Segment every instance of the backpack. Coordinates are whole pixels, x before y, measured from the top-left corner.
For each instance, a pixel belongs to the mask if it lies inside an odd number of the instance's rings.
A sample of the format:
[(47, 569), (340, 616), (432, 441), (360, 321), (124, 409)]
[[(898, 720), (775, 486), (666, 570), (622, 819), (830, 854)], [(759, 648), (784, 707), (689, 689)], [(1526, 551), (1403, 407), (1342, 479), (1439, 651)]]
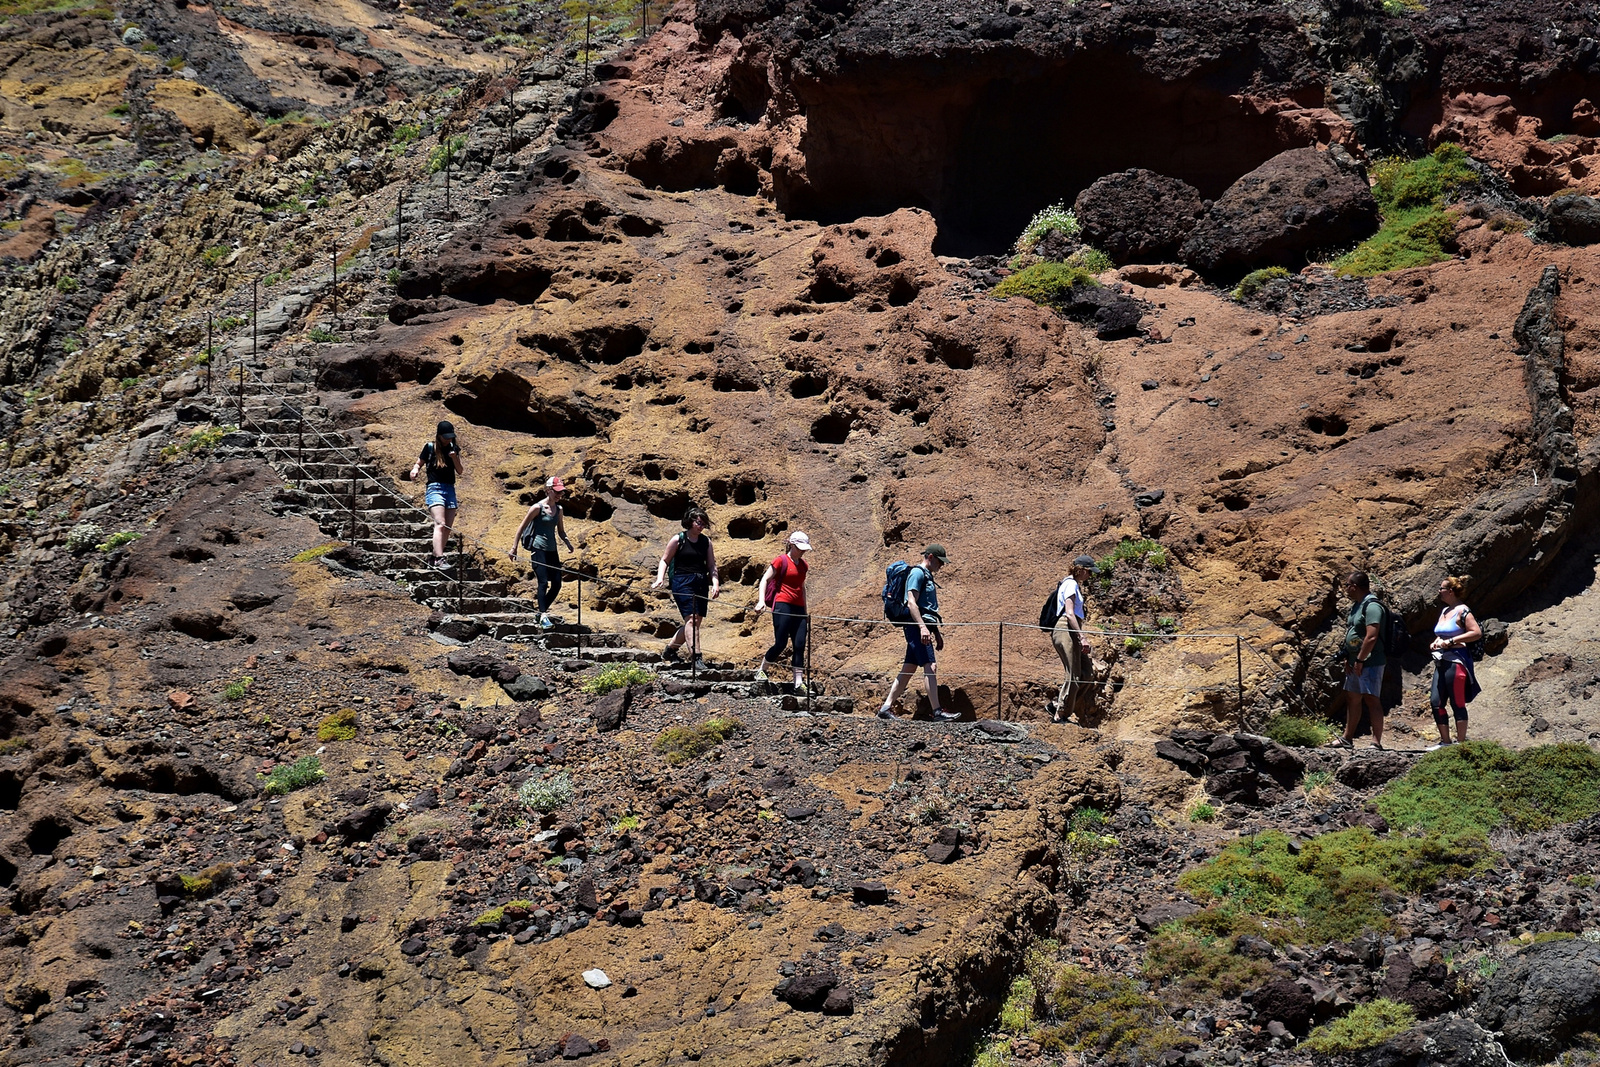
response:
[(781, 555), (773, 564), (775, 580), (769, 584), (764, 599), (764, 604), (767, 609), (772, 609), (776, 602), (776, 598), (781, 588), (781, 581), (778, 577), (778, 564), (783, 564), (783, 573), (787, 573), (788, 563), (788, 555)]
[(911, 615), (906, 603), (906, 591), (910, 573), (914, 568), (903, 561), (895, 561), (886, 568), (886, 579), (882, 592), (883, 608), (886, 619), (895, 622), (911, 621)]
[(1410, 636), (1402, 620), (1395, 616), (1386, 605), (1379, 601), (1379, 606), (1382, 612), (1383, 620), (1380, 624), (1379, 633), (1386, 660), (1398, 658), (1410, 650)]
[(1038, 624), (1041, 630), (1053, 631), (1060, 617), (1059, 598), (1061, 583), (1058, 583), (1050, 592), (1040, 612)]

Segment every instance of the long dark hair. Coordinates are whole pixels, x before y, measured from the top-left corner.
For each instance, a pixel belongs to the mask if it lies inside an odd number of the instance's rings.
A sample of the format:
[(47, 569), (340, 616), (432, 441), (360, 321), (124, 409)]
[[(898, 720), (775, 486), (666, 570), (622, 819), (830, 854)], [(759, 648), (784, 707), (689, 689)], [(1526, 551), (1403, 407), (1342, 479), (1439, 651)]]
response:
[(709, 531), (711, 527), (709, 517), (705, 510), (698, 506), (692, 506), (686, 512), (682, 520), (682, 526), (686, 531), (690, 528), (696, 518), (700, 520), (705, 531)]

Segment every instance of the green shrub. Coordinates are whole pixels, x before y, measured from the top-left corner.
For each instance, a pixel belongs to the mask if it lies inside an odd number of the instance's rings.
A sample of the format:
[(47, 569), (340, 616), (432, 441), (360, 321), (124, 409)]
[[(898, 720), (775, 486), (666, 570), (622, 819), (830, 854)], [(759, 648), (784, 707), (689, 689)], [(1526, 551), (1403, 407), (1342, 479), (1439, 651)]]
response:
[(297, 563), (308, 562), (320, 558), (341, 547), (343, 543), (338, 541), (332, 541), (302, 551), (291, 557), (291, 561)]
[(676, 766), (707, 752), (742, 729), (742, 725), (737, 719), (730, 717), (713, 717), (697, 725), (682, 725), (670, 727), (657, 736), (653, 744), (653, 751), (664, 756), (669, 764)]
[(207, 266), (215, 267), (232, 252), (231, 247), (224, 245), (218, 245), (206, 249), (202, 254), (202, 260)]
[(1232, 300), (1241, 302), (1252, 297), (1270, 281), (1290, 277), (1290, 272), (1281, 265), (1249, 272), (1231, 293)]
[(104, 537), (104, 530), (100, 525), (91, 521), (87, 521), (76, 524), (68, 534), (65, 543), (68, 550), (75, 554), (80, 554), (88, 551), (95, 547)]
[(1001, 1008), (998, 1025), (1001, 1030), (1020, 1036), (1027, 1036), (1032, 1029), (1038, 996), (1038, 990), (1030, 978), (1024, 975), (1015, 979)]
[(1385, 14), (1396, 17), (1411, 13), (1420, 13), (1426, 11), (1426, 5), (1423, 0), (1382, 0), (1382, 8)]
[(611, 828), (613, 834), (621, 835), (639, 828), (643, 823), (637, 814), (628, 814), (618, 819)]
[(544, 813), (554, 812), (572, 801), (574, 793), (573, 784), (567, 772), (560, 772), (541, 780), (530, 778), (522, 783), (518, 790), (518, 799), (527, 808)]
[(230, 683), (224, 689), (224, 698), (235, 702), (243, 699), (254, 681), (253, 676), (245, 676), (238, 680)]
[(284, 795), (320, 782), (326, 777), (317, 756), (305, 756), (291, 764), (274, 767), (266, 776), (257, 776), (262, 785), (262, 791), (264, 796)]
[(326, 742), (351, 740), (357, 735), (357, 712), (351, 708), (342, 708), (320, 720), (317, 729), (317, 737), (319, 741)]
[(1583, 744), (1567, 743), (1532, 748), (1515, 753), (1491, 742), (1468, 741), (1427, 754), (1405, 776), (1391, 783), (1378, 798), (1378, 810), (1397, 829), (1417, 828), (1449, 835), (1485, 834), (1504, 823), (1528, 831), (1580, 819), (1600, 811), (1600, 756)]
[(130, 111), (129, 103), (121, 102), (112, 107), (108, 112), (108, 115), (114, 117), (122, 117), (128, 115)]
[(123, 530), (116, 533), (103, 542), (95, 546), (100, 552), (110, 552), (141, 538), (142, 534), (132, 531)]
[(9, 755), (28, 747), (31, 742), (31, 738), (23, 736), (9, 738), (0, 742), (0, 756)]
[(1449, 143), (1440, 145), (1432, 154), (1411, 161), (1394, 157), (1376, 161), (1369, 170), (1383, 221), (1379, 231), (1331, 265), (1340, 273), (1362, 276), (1438, 262), (1453, 254), (1454, 220), (1445, 209), (1447, 199), (1480, 180), (1464, 152), (1457, 146)]
[(1207, 802), (1202, 801), (1194, 804), (1188, 809), (1187, 815), (1190, 821), (1201, 822), (1211, 822), (1216, 818), (1217, 810), (1215, 806)]
[(1356, 1052), (1375, 1047), (1411, 1028), (1416, 1022), (1415, 1012), (1410, 1006), (1384, 997), (1356, 1006), (1350, 1013), (1337, 1020), (1316, 1028), (1300, 1045), (1300, 1049), (1320, 1053), (1335, 1053)]
[(79, 287), (78, 281), (74, 276), (68, 275), (64, 275), (56, 281), (55, 286), (58, 293), (67, 294), (71, 294), (77, 292)]
[(431, 150), (428, 159), (427, 169), (429, 173), (437, 173), (447, 169), (454, 164), (455, 159), (466, 146), (467, 142), (467, 136), (463, 134), (449, 138)]
[(1183, 1044), (1184, 1038), (1158, 1000), (1141, 990), (1138, 981), (1123, 976), (1094, 974), (1076, 965), (1065, 965), (1056, 972), (1050, 992), (1045, 997), (1048, 1020), (1039, 1028), (1039, 1041), (1047, 1052), (1095, 1052), (1098, 1062), (1110, 1064), (1142, 1064), (1156, 1061), (1164, 1050)]
[(223, 437), (236, 430), (237, 426), (230, 425), (219, 427), (207, 427), (194, 429), (183, 441), (167, 445), (161, 451), (162, 458), (173, 459), (188, 454), (208, 451), (220, 443)]
[(1077, 237), (1081, 231), (1081, 227), (1073, 212), (1061, 202), (1047, 207), (1036, 213), (1016, 242), (1017, 251), (1029, 252), (1046, 236), (1054, 231), (1069, 239)]
[(649, 670), (637, 664), (623, 664), (610, 666), (583, 682), (580, 688), (585, 694), (598, 695), (629, 686), (647, 684), (652, 680), (653, 676)]
[(1098, 284), (1091, 273), (1083, 268), (1062, 263), (1046, 262), (1034, 264), (1003, 279), (990, 293), (997, 298), (1021, 296), (1043, 306), (1060, 307), (1068, 300), (1073, 286), (1090, 286)]
[(475, 925), (491, 925), (499, 923), (504, 919), (506, 910), (511, 909), (520, 909), (526, 911), (531, 911), (537, 909), (537, 904), (531, 900), (523, 899), (509, 901), (505, 904), (488, 909), (473, 920)]
[(1262, 733), (1273, 740), (1286, 746), (1314, 748), (1326, 743), (1333, 731), (1328, 724), (1292, 715), (1280, 714), (1272, 717), (1263, 728)]
[(398, 285), (401, 280), (402, 274), (398, 267), (390, 268), (386, 275), (386, 279), (389, 285), (393, 287)]
[(1227, 916), (1251, 916), (1273, 921), (1296, 939), (1318, 943), (1343, 939), (1390, 925), (1382, 905), (1394, 891), (1422, 892), (1444, 878), (1458, 878), (1488, 867), (1494, 855), (1479, 838), (1446, 839), (1440, 836), (1378, 838), (1363, 827), (1328, 833), (1300, 845), (1298, 854), (1291, 852), (1289, 837), (1275, 830), (1238, 840), (1209, 862), (1180, 876), (1179, 886)]
[(227, 316), (215, 322), (215, 329), (224, 332), (238, 328), (248, 324), (248, 318), (243, 316)]
[(1111, 553), (1097, 561), (1095, 568), (1098, 573), (1104, 576), (1112, 575), (1118, 563), (1127, 563), (1156, 570), (1165, 570), (1169, 564), (1169, 554), (1167, 549), (1152, 539), (1138, 539), (1124, 538)]
[(1064, 262), (1069, 266), (1078, 267), (1090, 274), (1097, 275), (1114, 268), (1114, 263), (1106, 253), (1094, 247), (1085, 245), (1074, 251)]
[(391, 143), (397, 146), (404, 146), (420, 138), (421, 134), (421, 126), (413, 124), (405, 124), (396, 127), (392, 132)]
[(1248, 918), (1229, 919), (1217, 911), (1194, 916), (1191, 921), (1169, 923), (1160, 928), (1149, 942), (1144, 973), (1150, 979), (1174, 983), (1168, 998), (1190, 1003), (1237, 997), (1246, 990), (1258, 987), (1272, 972), (1272, 965), (1262, 960), (1235, 952), (1238, 938), (1248, 933), (1274, 940), (1280, 939), (1275, 932)]
[(337, 336), (334, 331), (328, 329), (320, 326), (314, 326), (308, 332), (308, 336), (309, 340), (315, 343), (331, 343), (337, 341)]

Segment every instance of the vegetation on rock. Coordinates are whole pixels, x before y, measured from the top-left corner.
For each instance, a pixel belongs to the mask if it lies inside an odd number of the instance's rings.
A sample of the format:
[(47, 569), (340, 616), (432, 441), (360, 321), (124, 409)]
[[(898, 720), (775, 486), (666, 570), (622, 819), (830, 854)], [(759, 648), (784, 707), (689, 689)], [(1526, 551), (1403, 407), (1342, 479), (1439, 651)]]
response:
[(668, 763), (675, 766), (707, 752), (742, 729), (742, 725), (737, 719), (729, 717), (712, 717), (699, 724), (674, 726), (663, 731), (654, 741), (653, 748), (655, 752), (665, 757)]
[(1047, 307), (1058, 308), (1067, 302), (1074, 286), (1092, 286), (1098, 284), (1092, 273), (1080, 266), (1073, 266), (1065, 263), (1044, 262), (1034, 264), (1003, 279), (992, 291), (993, 297), (1002, 298), (1020, 296)]
[(629, 686), (647, 684), (652, 680), (653, 676), (649, 670), (637, 664), (612, 665), (582, 683), (581, 689), (585, 694), (598, 695)]
[(1056, 233), (1069, 239), (1077, 237), (1081, 230), (1080, 224), (1073, 211), (1060, 202), (1049, 206), (1036, 213), (1016, 242), (1017, 250), (1025, 253), (1031, 251), (1047, 234)]
[(1326, 743), (1332, 733), (1329, 725), (1298, 716), (1280, 714), (1272, 717), (1262, 729), (1262, 734), (1285, 746), (1314, 748)]
[(1386, 998), (1379, 998), (1358, 1005), (1347, 1015), (1315, 1029), (1300, 1045), (1300, 1049), (1320, 1053), (1348, 1053), (1372, 1048), (1407, 1030), (1416, 1023), (1416, 1013), (1411, 1006)]
[(263, 795), (268, 796), (286, 795), (299, 789), (318, 783), (326, 777), (318, 756), (305, 756), (291, 764), (275, 766), (267, 775), (259, 776)]
[(1280, 265), (1253, 271), (1245, 275), (1230, 294), (1233, 300), (1240, 302), (1244, 301), (1255, 295), (1264, 286), (1271, 281), (1290, 277), (1289, 271)]
[(357, 734), (357, 712), (351, 708), (343, 708), (325, 717), (319, 723), (317, 729), (317, 740), (324, 742), (352, 740)]
[(527, 808), (544, 813), (553, 812), (570, 803), (574, 794), (573, 784), (568, 772), (560, 772), (543, 779), (529, 778), (518, 789), (518, 799)]
[(1447, 199), (1456, 192), (1477, 182), (1479, 176), (1460, 147), (1447, 142), (1420, 159), (1408, 160), (1390, 157), (1372, 165), (1373, 194), (1379, 205), (1382, 222), (1379, 231), (1330, 265), (1338, 272), (1363, 276), (1435, 263), (1448, 258), (1453, 252), (1454, 219), (1446, 209)]
[(1491, 742), (1469, 741), (1429, 753), (1405, 776), (1390, 785), (1378, 799), (1378, 810), (1391, 826), (1401, 829), (1420, 828), (1446, 834), (1484, 834), (1504, 824), (1526, 832), (1580, 819), (1600, 811), (1600, 755), (1581, 743), (1562, 743), (1513, 752)]

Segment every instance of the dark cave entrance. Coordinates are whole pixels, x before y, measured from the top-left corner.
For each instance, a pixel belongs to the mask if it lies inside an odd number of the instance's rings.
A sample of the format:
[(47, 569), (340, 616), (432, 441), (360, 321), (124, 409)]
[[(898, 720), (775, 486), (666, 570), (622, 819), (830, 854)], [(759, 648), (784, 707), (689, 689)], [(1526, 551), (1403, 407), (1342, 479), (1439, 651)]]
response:
[(1138, 166), (1187, 181), (1209, 200), (1277, 152), (1311, 143), (1284, 135), (1279, 120), (1242, 100), (1243, 82), (1226, 74), (1169, 84), (1142, 72), (1129, 57), (1078, 57), (1070, 61), (1026, 58), (1001, 77), (988, 70), (960, 79), (926, 63), (873, 72), (870, 83), (841, 79), (808, 92), (805, 151), (809, 184), (792, 190), (783, 211), (833, 224), (913, 206), (929, 209), (939, 221), (938, 253), (964, 256), (1005, 251), (1038, 209), (1061, 200), (1069, 206), (1078, 193), (1101, 176)]

